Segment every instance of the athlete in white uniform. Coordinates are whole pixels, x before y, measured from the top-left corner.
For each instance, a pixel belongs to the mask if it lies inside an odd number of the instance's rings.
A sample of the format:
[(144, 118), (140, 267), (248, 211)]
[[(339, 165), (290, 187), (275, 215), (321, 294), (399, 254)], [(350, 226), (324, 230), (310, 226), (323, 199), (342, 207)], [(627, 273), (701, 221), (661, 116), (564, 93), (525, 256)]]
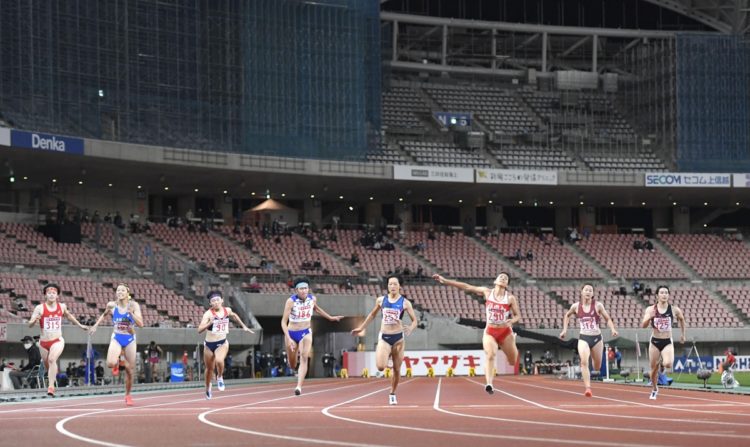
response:
[(48, 374), (48, 387), (47, 394), (53, 398), (55, 394), (55, 383), (58, 370), (57, 362), (64, 349), (65, 342), (62, 336), (62, 316), (84, 330), (88, 330), (88, 327), (80, 323), (68, 310), (65, 304), (58, 302), (60, 288), (57, 284), (49, 283), (43, 287), (45, 302), (36, 306), (28, 322), (30, 328), (38, 321), (41, 329), (40, 342), (40, 351), (45, 368)]
[(246, 332), (255, 333), (242, 322), (237, 314), (233, 312), (231, 308), (223, 306), (223, 298), (220, 291), (211, 291), (207, 295), (211, 308), (205, 312), (198, 327), (198, 333), (206, 332), (204, 347), (205, 379), (206, 387), (205, 386), (206, 399), (211, 399), (212, 395), (211, 381), (214, 367), (217, 371), (217, 389), (224, 392), (225, 386), (223, 379), (225, 360), (229, 347), (227, 336), (229, 332), (229, 322), (230, 318)]
[(668, 286), (657, 286), (657, 303), (646, 308), (642, 322), (642, 328), (652, 326), (652, 334), (649, 346), (649, 356), (651, 372), (652, 391), (650, 395), (650, 400), (656, 400), (658, 393), (659, 357), (665, 369), (671, 368), (674, 358), (674, 347), (672, 339), (672, 326), (675, 318), (678, 322), (681, 330), (680, 343), (686, 343), (686, 322), (682, 311), (676, 306), (672, 306), (669, 302), (670, 292)]
[(571, 305), (570, 309), (566, 313), (563, 319), (563, 327), (559, 337), (564, 340), (568, 327), (569, 318), (573, 315), (577, 315), (580, 330), (577, 348), (580, 360), (581, 374), (585, 387), (584, 395), (592, 398), (589, 364), (589, 358), (593, 360), (593, 369), (598, 371), (601, 365), (603, 349), (603, 341), (600, 326), (600, 319), (604, 319), (610, 329), (613, 338), (619, 335), (611, 318), (601, 302), (594, 301), (594, 290), (592, 284), (584, 284), (580, 293), (580, 301)]
[(509, 364), (515, 365), (518, 358), (518, 352), (511, 326), (521, 319), (520, 308), (516, 297), (508, 292), (509, 274), (501, 272), (495, 280), (492, 288), (475, 286), (462, 282), (447, 279), (437, 274), (432, 277), (441, 284), (448, 285), (470, 293), (482, 296), (485, 300), (486, 314), (486, 326), (482, 341), (485, 354), (485, 374), (486, 380), (485, 391), (489, 394), (494, 394), (494, 387), (493, 383), (495, 368), (496, 350), (501, 349), (506, 356)]
[[(388, 294), (377, 299), (374, 307), (361, 325), (351, 331), (354, 336), (358, 335), (376, 316), (378, 312), (382, 310), (382, 321), (376, 349), (376, 365), (379, 371), (383, 371), (387, 367), (389, 355), (393, 360), (393, 371), (391, 389), (389, 397), (389, 405), (397, 405), (396, 392), (400, 378), (400, 372), (404, 354), (405, 344), (405, 337), (411, 334), (418, 324), (418, 320), (415, 314), (411, 303), (401, 293), (400, 279), (396, 276), (388, 277)], [(404, 312), (408, 312), (411, 322), (410, 326), (403, 326), (402, 317)]]
[(294, 284), (296, 292), (286, 302), (281, 322), (281, 328), (285, 335), (287, 356), (290, 368), (294, 369), (297, 364), (297, 353), (300, 354), (297, 386), (294, 391), (294, 395), (300, 395), (303, 382), (308, 369), (308, 360), (312, 344), (311, 319), (315, 311), (330, 321), (338, 323), (344, 316), (331, 316), (318, 305), (316, 297), (309, 293), (308, 279), (297, 279)]

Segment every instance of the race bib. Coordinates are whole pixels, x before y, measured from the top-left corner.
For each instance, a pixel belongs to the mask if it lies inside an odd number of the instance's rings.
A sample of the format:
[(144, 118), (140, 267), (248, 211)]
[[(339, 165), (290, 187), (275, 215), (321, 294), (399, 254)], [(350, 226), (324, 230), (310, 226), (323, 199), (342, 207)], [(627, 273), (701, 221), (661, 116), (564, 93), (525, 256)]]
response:
[(294, 316), (293, 320), (298, 321), (302, 321), (311, 319), (313, 310), (313, 305), (304, 305), (302, 306), (298, 306), (296, 310), (296, 316)]
[(62, 322), (62, 317), (58, 316), (54, 316), (50, 317), (44, 317), (43, 330), (46, 332), (57, 332), (61, 330)]
[(383, 324), (397, 324), (400, 319), (400, 312), (398, 309), (388, 308), (382, 308), (383, 316)]
[(493, 324), (497, 324), (504, 323), (507, 318), (507, 310), (499, 306), (497, 307), (487, 307), (487, 319), (489, 323)]
[(130, 327), (129, 321), (128, 323), (117, 323), (115, 326), (116, 331), (123, 333), (131, 331), (130, 330), (131, 325)]
[(228, 332), (229, 328), (229, 319), (227, 318), (223, 318), (219, 319), (214, 319), (212, 330), (212, 333), (217, 334), (224, 333)]
[(654, 326), (657, 330), (661, 332), (665, 332), (669, 331), (672, 327), (672, 322), (670, 317), (655, 317), (653, 320)]
[(590, 317), (585, 317), (587, 318), (582, 318), (579, 320), (580, 330), (589, 331), (595, 330), (598, 329), (598, 325), (595, 319)]

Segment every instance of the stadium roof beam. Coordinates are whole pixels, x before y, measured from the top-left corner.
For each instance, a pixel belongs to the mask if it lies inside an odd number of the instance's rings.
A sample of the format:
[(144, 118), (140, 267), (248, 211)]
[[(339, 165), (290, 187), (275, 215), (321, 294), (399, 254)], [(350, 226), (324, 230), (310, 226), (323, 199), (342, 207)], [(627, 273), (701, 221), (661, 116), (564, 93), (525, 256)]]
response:
[(645, 0), (650, 3), (682, 14), (719, 31), (726, 34), (740, 34), (748, 31), (747, 15), (748, 11), (748, 0)]

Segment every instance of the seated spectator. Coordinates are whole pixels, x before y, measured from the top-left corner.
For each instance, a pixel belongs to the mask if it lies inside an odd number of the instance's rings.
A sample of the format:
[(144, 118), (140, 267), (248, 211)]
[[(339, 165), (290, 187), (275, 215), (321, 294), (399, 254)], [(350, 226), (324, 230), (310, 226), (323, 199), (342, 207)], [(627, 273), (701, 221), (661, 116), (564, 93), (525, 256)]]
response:
[(636, 251), (642, 252), (643, 250), (643, 242), (637, 239), (633, 241), (633, 249), (638, 250)]
[(634, 279), (632, 287), (634, 294), (638, 295), (642, 290), (643, 287), (640, 282), (636, 279)]
[(424, 273), (423, 268), (421, 265), (419, 265), (415, 275), (415, 277), (420, 279), (424, 277)]
[(436, 240), (436, 237), (435, 232), (433, 228), (430, 228), (428, 231), (428, 240)]
[(533, 254), (531, 250), (528, 250), (526, 254), (526, 260), (529, 261), (533, 261)]
[(319, 258), (315, 260), (312, 266), (314, 270), (319, 270), (322, 268), (322, 264)]
[(350, 278), (346, 278), (344, 285), (343, 285), (346, 290), (353, 290), (354, 288)]
[(233, 234), (237, 235), (241, 234), (241, 231), (239, 223), (236, 223), (234, 226), (233, 230)]
[(359, 258), (357, 254), (353, 252), (350, 258), (350, 264), (353, 265), (357, 264), (359, 262)]
[(652, 252), (654, 251), (654, 247), (652, 242), (650, 240), (646, 240), (644, 244), (643, 243), (643, 248), (644, 248), (649, 251)]
[(247, 238), (244, 242), (244, 246), (249, 250), (252, 250), (253, 248), (253, 242), (251, 238)]
[(520, 248), (518, 249), (517, 249), (514, 255), (509, 258), (511, 260), (520, 261), (522, 257), (522, 252)]

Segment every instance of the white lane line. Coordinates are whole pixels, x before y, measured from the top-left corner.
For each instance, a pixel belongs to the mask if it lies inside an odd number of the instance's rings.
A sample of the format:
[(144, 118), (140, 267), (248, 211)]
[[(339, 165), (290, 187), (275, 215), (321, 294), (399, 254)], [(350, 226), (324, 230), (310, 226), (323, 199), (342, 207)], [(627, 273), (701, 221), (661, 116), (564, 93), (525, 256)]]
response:
[[(461, 437), (506, 440), (533, 441), (549, 443), (553, 440), (547, 438), (531, 437), (506, 434), (486, 434), (439, 429), (437, 428), (425, 428), (382, 423), (355, 419), (332, 414), (331, 410), (338, 407), (370, 396), (377, 393), (391, 389), (388, 387), (336, 404), (332, 405), (321, 410), (323, 414), (332, 418), (348, 422), (385, 428), (422, 432), (433, 434), (437, 433), (442, 434)], [(577, 440), (555, 439), (556, 444), (592, 445), (599, 446), (611, 447), (612, 443), (606, 442), (584, 441)], [(620, 444), (618, 445), (629, 447), (651, 447), (655, 444)], [(436, 397), (436, 405), (439, 400), (439, 385)], [(434, 409), (441, 411), (438, 407)], [(516, 420), (509, 420), (508, 421), (513, 422)], [(449, 415), (453, 412), (447, 412)]]
[[(656, 434), (669, 433), (661, 430), (644, 430), (620, 428), (601, 427), (594, 425), (582, 425), (567, 423), (558, 423), (542, 420), (528, 420), (504, 418), (476, 415), (454, 412), (439, 407), (439, 399), (440, 389), (442, 382), (441, 378), (438, 383), (438, 389), (433, 407), (437, 411), (457, 416), (497, 421), (546, 426), (556, 426), (569, 429), (571, 428), (590, 429), (608, 431), (620, 431), (631, 432), (635, 431)], [(612, 442), (603, 442), (566, 439), (555, 439), (554, 443), (564, 443), (611, 446)], [(618, 443), (618, 445), (625, 446), (639, 446), (641, 447), (652, 446), (655, 444), (624, 444)], [(692, 433), (683, 433), (686, 435), (692, 435)], [(546, 439), (549, 443), (552, 440)], [(472, 381), (468, 380), (473, 383), (478, 383)], [(582, 413), (587, 415), (590, 413)]]
[[(737, 406), (750, 406), (750, 402), (745, 402), (720, 399), (726, 397), (733, 397), (742, 398), (748, 395), (734, 394), (726, 392), (712, 393), (717, 398), (711, 399), (702, 397), (690, 396), (675, 393), (681, 392), (690, 393), (705, 393), (702, 391), (689, 389), (661, 387), (660, 392), (667, 390), (671, 391), (666, 396), (674, 398), (714, 403), (720, 402), (724, 404), (731, 404)], [(650, 393), (650, 387), (638, 387), (634, 385), (614, 384), (601, 383), (597, 387), (622, 393), (635, 394), (641, 395)], [(574, 385), (570, 382), (566, 383), (562, 382), (561, 385), (565, 386), (572, 389)], [(512, 383), (522, 383), (522, 380), (514, 381)]]
[[(695, 423), (702, 423), (714, 425), (722, 425), (744, 427), (745, 423), (723, 421), (709, 420), (681, 419), (667, 418), (660, 415), (658, 420), (674, 422)], [(658, 409), (663, 409), (667, 408), (666, 406), (618, 399), (595, 395), (593, 398), (596, 399), (632, 405), (638, 407), (642, 407)], [(738, 416), (747, 416), (741, 413), (726, 413), (715, 411), (704, 411), (681, 408), (667, 407), (672, 410), (685, 412), (715, 415)], [(580, 392), (571, 391), (562, 389), (524, 383), (517, 381), (506, 381), (506, 383), (516, 383), (524, 386), (543, 389), (557, 392), (581, 396)], [(627, 415), (618, 415), (597, 413), (596, 416), (630, 419), (653, 420), (653, 417), (647, 417)], [(505, 392), (501, 389), (495, 388), (495, 390), (516, 398), (520, 400), (524, 399)], [(479, 383), (465, 378), (464, 379), (475, 383)], [(560, 411), (568, 411), (566, 410), (556, 409)]]
[[(306, 437), (301, 437), (282, 435), (259, 431), (239, 428), (213, 422), (207, 419), (207, 415), (220, 411), (231, 410), (243, 407), (265, 403), (289, 399), (300, 398), (292, 395), (249, 404), (245, 404), (221, 409), (216, 409), (202, 413), (197, 418), (204, 423), (219, 429), (232, 431), (240, 433), (277, 439), (298, 442), (302, 444), (310, 443), (343, 446), (372, 447), (389, 447), (376, 444), (363, 444), (328, 440)], [(337, 388), (318, 391), (310, 393), (306, 393), (302, 396), (307, 396), (332, 391), (336, 391), (361, 385), (362, 384), (355, 384)]]
[[(114, 412), (125, 411), (135, 409), (135, 407), (120, 408), (90, 412), (68, 417), (58, 421), (55, 427), (57, 431), (64, 435), (76, 440), (93, 444), (111, 447), (125, 447), (121, 444), (118, 444), (86, 437), (71, 432), (65, 428), (65, 424), (70, 421), (79, 418), (95, 415)], [(225, 394), (214, 399), (221, 399), (262, 394), (278, 391), (282, 391), (287, 388), (281, 388), (265, 389), (258, 392)], [(205, 402), (205, 397), (201, 396), (200, 398), (141, 406), (136, 407), (142, 409), (146, 408), (161, 407), (171, 405), (196, 402)], [(317, 385), (311, 385), (312, 388)]]

